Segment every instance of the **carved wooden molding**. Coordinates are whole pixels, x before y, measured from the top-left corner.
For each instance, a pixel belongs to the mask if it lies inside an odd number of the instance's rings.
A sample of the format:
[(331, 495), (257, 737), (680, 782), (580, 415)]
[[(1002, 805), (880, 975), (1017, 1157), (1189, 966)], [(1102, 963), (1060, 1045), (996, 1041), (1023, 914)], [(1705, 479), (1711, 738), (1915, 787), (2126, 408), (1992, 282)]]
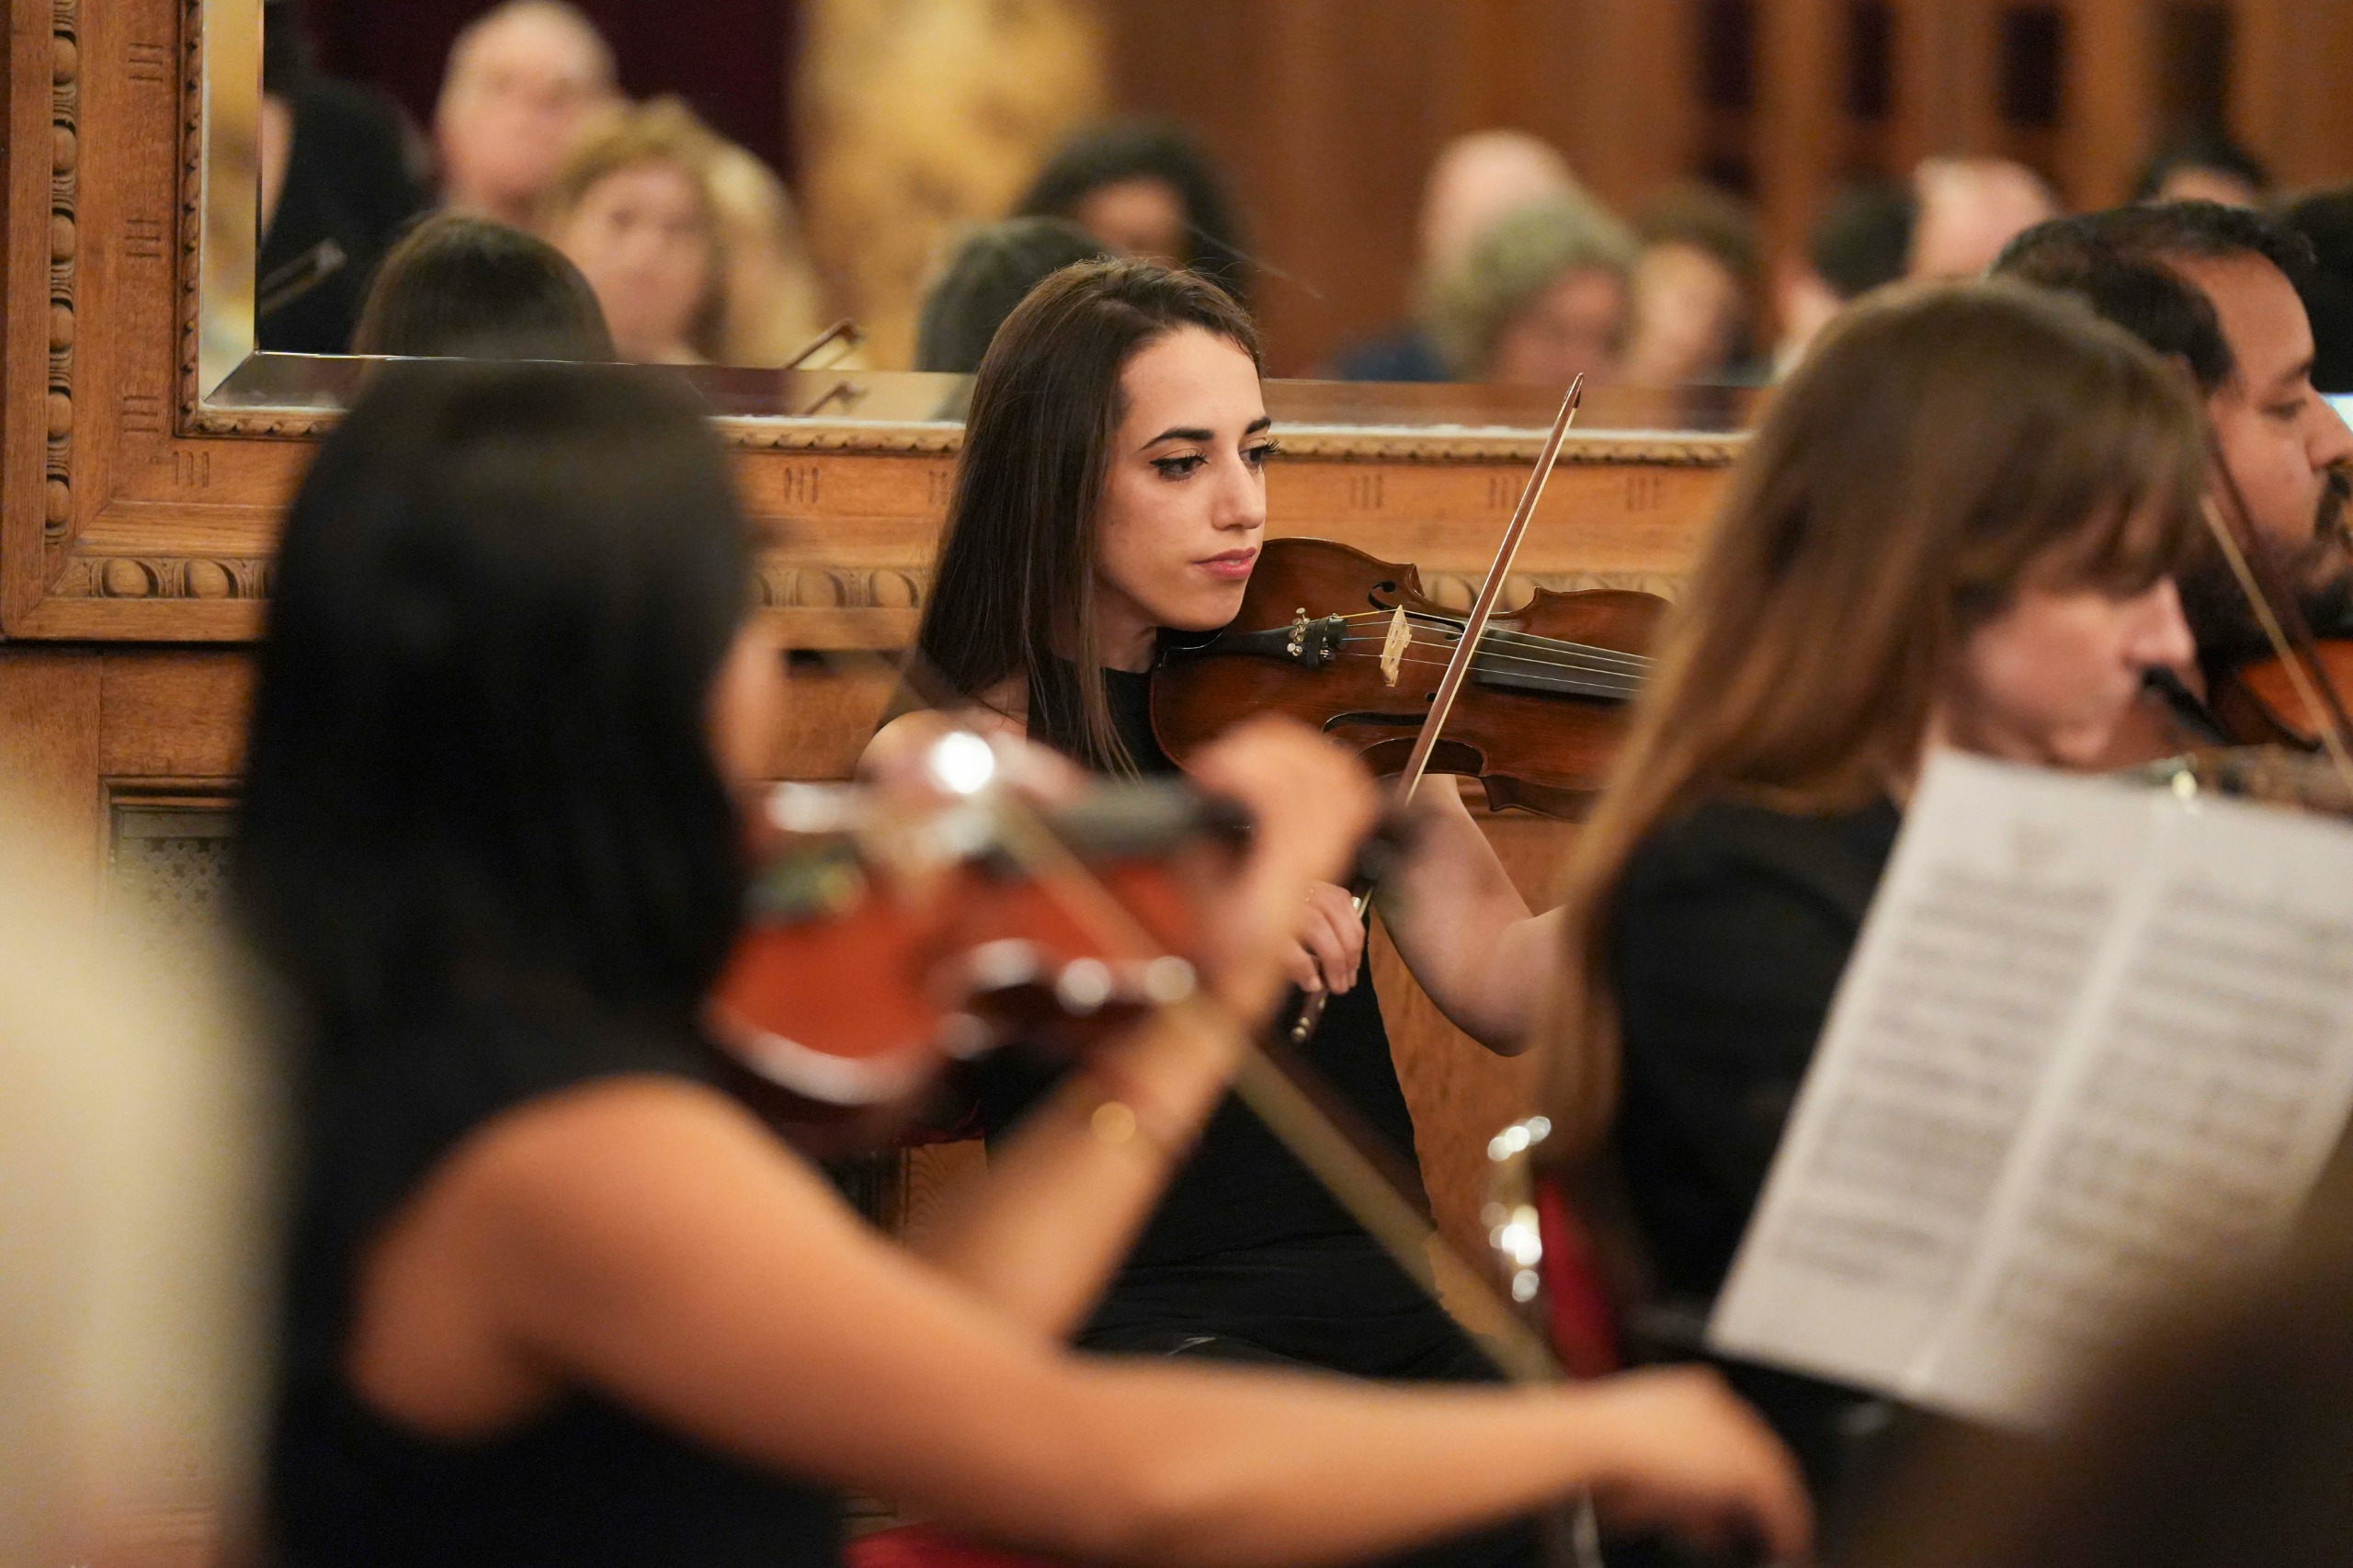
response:
[[(1541, 450), (1542, 434), (1461, 435), (1388, 430), (1337, 431), (1286, 429), (1282, 438), (1285, 454), (1303, 458), (1356, 462), (1436, 464), (1531, 463)], [(957, 426), (722, 419), (718, 426), (728, 444), (750, 451), (946, 456), (961, 452), (963, 431)], [(1574, 435), (1563, 447), (1560, 460), (1565, 464), (1629, 464), (1713, 468), (1730, 466), (1745, 437), (1736, 435)], [(316, 439), (333, 426), (335, 415), (321, 412), (207, 407), (195, 401), (193, 313), (186, 332), (183, 426), (194, 434), (266, 438)]]
[(182, 7), (180, 81), (178, 245), (180, 389), (178, 427), (187, 434), (226, 434), (211, 428), (205, 420), (199, 395), (200, 307), (201, 296), (203, 57), (201, 18), (204, 0), (185, 0)]
[(80, 150), (81, 68), (79, 0), (51, 0), (51, 52), (52, 141), (51, 149), (49, 356), (43, 531), (44, 552), (52, 562), (68, 542), (74, 515), (71, 464), (74, 415), (74, 358), (76, 331), (75, 286), (81, 240), (76, 224)]
[[(1280, 436), (1285, 455), (1330, 460), (1394, 463), (1531, 464), (1541, 454), (1545, 433), (1481, 434), (1427, 433), (1405, 430), (1335, 431), (1286, 429)], [(1564, 464), (1636, 464), (1679, 467), (1726, 467), (1735, 460), (1745, 438), (1739, 435), (1572, 434), (1562, 446), (1559, 460)]]
[(274, 563), (266, 558), (75, 555), (71, 559), (51, 591), (60, 597), (129, 600), (180, 599), (199, 600), (261, 600), (268, 598)]

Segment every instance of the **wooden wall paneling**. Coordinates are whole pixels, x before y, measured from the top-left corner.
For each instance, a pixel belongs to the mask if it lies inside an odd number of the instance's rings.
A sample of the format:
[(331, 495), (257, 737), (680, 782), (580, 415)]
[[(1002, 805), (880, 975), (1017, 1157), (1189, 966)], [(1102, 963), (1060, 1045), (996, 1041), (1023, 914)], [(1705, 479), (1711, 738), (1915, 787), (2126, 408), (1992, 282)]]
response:
[(108, 651), (101, 664), (99, 694), (101, 724), (99, 768), (105, 778), (157, 781), (230, 780), (241, 773), (254, 674), (250, 656), (242, 650), (196, 651), (181, 649), (127, 648)]
[(1606, 199), (1629, 213), (1662, 187), (1690, 174), (1699, 162), (1699, 76), (1697, 60), (1699, 28), (1695, 0), (1563, 0), (1549, 7), (1549, 26), (1525, 41), (1529, 66), (1517, 84), (1525, 97), (1511, 108), (1512, 121), (1550, 129), (1579, 176)]
[(0, 793), (14, 818), (31, 826), (33, 835), (57, 846), (68, 869), (88, 873), (83, 881), (97, 897), (104, 836), (101, 783), (101, 655), (90, 651), (13, 648), (0, 653)]
[(2078, 0), (2070, 8), (2064, 81), (2064, 118), (2058, 148), (2058, 181), (2066, 199), (2077, 208), (2096, 208), (2118, 204), (2130, 199), (2131, 182), (2158, 124), (2154, 15), (2147, 0)]
[(1990, 153), (1999, 150), (2001, 141), (1995, 91), (1995, 32), (1998, 8), (1977, 0), (1893, 0), (1896, 36), (1894, 125), (1891, 142), (1894, 170), (1905, 174), (1923, 157), (1952, 153)]
[(1843, 4), (1836, 0), (1782, 0), (1759, 6), (1754, 156), (1759, 203), (1769, 245), (1779, 251), (1802, 247), (1810, 221), (1835, 183), (1846, 155), (1845, 68), (1847, 36)]
[(2231, 126), (2287, 187), (2353, 183), (2353, 116), (2346, 110), (2346, 75), (2353, 64), (2353, 6), (2341, 0), (2237, 0), (2233, 8), (2235, 54), (2231, 87)]

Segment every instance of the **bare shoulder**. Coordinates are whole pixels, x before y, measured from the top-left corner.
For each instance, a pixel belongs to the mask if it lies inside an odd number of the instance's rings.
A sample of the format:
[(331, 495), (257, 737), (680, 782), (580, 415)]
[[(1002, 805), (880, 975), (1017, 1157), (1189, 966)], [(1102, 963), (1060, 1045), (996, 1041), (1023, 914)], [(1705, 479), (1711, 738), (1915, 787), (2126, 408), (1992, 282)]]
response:
[(830, 1191), (812, 1169), (740, 1103), (714, 1087), (682, 1078), (647, 1073), (600, 1079), (536, 1099), (500, 1117), (479, 1131), (459, 1162), (502, 1207), (529, 1211), (545, 1205), (574, 1212), (589, 1193), (630, 1191), (642, 1198), (662, 1192), (689, 1198), (699, 1187), (824, 1199)]
[(896, 763), (949, 727), (973, 731), (991, 738), (1026, 739), (1026, 722), (1011, 706), (979, 702), (956, 710), (925, 710), (902, 714), (883, 725), (866, 745), (857, 768), (861, 776), (890, 771)]

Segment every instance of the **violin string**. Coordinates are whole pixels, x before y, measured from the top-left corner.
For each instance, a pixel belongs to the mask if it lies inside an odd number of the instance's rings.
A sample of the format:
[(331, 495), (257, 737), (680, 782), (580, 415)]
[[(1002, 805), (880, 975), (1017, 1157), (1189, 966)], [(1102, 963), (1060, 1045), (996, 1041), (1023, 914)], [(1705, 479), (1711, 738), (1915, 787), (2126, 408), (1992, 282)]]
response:
[[(1609, 672), (1638, 679), (1648, 673), (1647, 662), (1597, 657), (1577, 644), (1523, 643), (1505, 639), (1494, 639), (1492, 646), (1486, 639), (1475, 656), (1481, 660), (1502, 660)], [(1449, 657), (1460, 640), (1412, 637), (1407, 645), (1417, 648), (1445, 649)], [(1386, 637), (1354, 636), (1338, 640), (1338, 646), (1375, 644), (1386, 646), (1389, 641)], [(1506, 652), (1515, 648), (1531, 650), (1527, 652)]]
[[(1647, 656), (1566, 640), (1540, 636), (1505, 626), (1492, 626), (1482, 637), (1483, 647), (1489, 641), (1531, 648), (1569, 653), (1633, 670), (1646, 671), (1652, 662)], [(1431, 616), (1416, 616), (1409, 611), (1409, 621), (1415, 620), (1454, 632), (1440, 643), (1450, 648), (1459, 643), (1461, 622)], [(1353, 616), (1326, 618), (1351, 621), (1368, 618)], [(1378, 640), (1349, 636), (1343, 641)], [(1389, 612), (1378, 612), (1385, 619)]]
[[(1474, 657), (1481, 663), (1503, 662), (1616, 676), (1633, 681), (1647, 673), (1647, 662), (1633, 663), (1592, 657), (1578, 644), (1557, 644), (1560, 651), (1540, 642), (1535, 644), (1537, 653), (1508, 653), (1501, 648), (1529, 646), (1522, 643), (1505, 642), (1497, 648), (1483, 646)], [(1413, 637), (1407, 645), (1417, 648), (1444, 648), (1449, 651), (1458, 643), (1452, 640), (1437, 640)], [(1340, 644), (1387, 644), (1387, 638), (1348, 637), (1339, 640)]]
[[(1639, 685), (1642, 673), (1597, 662), (1545, 655), (1530, 655), (1483, 649), (1474, 659), (1479, 665), (1511, 665), (1573, 673)], [(1404, 654), (1404, 662), (1444, 665), (1448, 659)], [(1344, 643), (1380, 645), (1381, 639), (1347, 639)], [(1376, 657), (1380, 654), (1350, 651), (1338, 655), (1344, 657)], [(1415, 650), (1426, 650), (1434, 645), (1417, 641), (1406, 645)]]
[[(1579, 675), (1572, 674), (1561, 678), (1578, 680), (1590, 686), (1609, 687), (1613, 693), (1630, 699), (1637, 695), (1641, 688), (1641, 682), (1612, 673), (1596, 672)], [(1398, 664), (1444, 668), (1445, 661), (1424, 658), (1400, 658)], [(1337, 655), (1342, 658), (1364, 660), (1381, 658), (1379, 654), (1369, 653), (1353, 653)], [(1489, 663), (1483, 655), (1474, 665), (1474, 674)]]
[[(1506, 628), (1490, 630), (1481, 640), (1483, 653), (1489, 644), (1513, 647), (1562, 658), (1576, 658), (1633, 671), (1648, 670), (1650, 658), (1595, 645), (1523, 633)], [(1417, 643), (1452, 649), (1460, 644), (1460, 634), (1444, 631), (1427, 636), (1416, 630), (1410, 633)], [(1351, 631), (1342, 642), (1386, 642), (1388, 636)]]

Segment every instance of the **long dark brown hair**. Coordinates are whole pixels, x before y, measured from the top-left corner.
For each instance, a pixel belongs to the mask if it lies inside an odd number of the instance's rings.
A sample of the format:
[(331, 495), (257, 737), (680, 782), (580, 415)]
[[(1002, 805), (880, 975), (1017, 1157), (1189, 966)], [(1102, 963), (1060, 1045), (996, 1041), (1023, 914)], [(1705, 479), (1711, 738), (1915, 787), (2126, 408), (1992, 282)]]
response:
[(999, 328), (978, 370), (955, 488), (918, 636), (917, 653), (930, 673), (962, 697), (983, 701), (1011, 679), (1025, 681), (1031, 733), (1092, 767), (1131, 773), (1135, 765), (1112, 725), (1101, 669), (1095, 593), (1098, 511), (1112, 439), (1127, 411), (1120, 382), (1125, 365), (1146, 346), (1175, 329), (1199, 326), (1260, 360), (1256, 331), (1246, 313), (1216, 285), (1196, 275), (1139, 261), (1108, 260), (1068, 267), (1038, 285)]
[(2124, 594), (2143, 591), (2182, 566), (2199, 540), (2206, 468), (2200, 417), (2188, 378), (2075, 301), (2018, 284), (1976, 282), (1893, 291), (1853, 307), (1777, 395), (1735, 471), (1706, 549), (1665, 635), (1601, 806), (1581, 833), (1568, 873), (1568, 989), (1552, 1058), (1550, 1099), (1565, 1159), (1592, 1147), (1616, 1096), (1617, 1044), (1609, 914), (1629, 856), (1653, 830), (1710, 798), (1735, 797), (1799, 814), (1853, 810), (1883, 794), (1915, 766), (1941, 684), (1964, 637), (2006, 607), (2029, 574)]

